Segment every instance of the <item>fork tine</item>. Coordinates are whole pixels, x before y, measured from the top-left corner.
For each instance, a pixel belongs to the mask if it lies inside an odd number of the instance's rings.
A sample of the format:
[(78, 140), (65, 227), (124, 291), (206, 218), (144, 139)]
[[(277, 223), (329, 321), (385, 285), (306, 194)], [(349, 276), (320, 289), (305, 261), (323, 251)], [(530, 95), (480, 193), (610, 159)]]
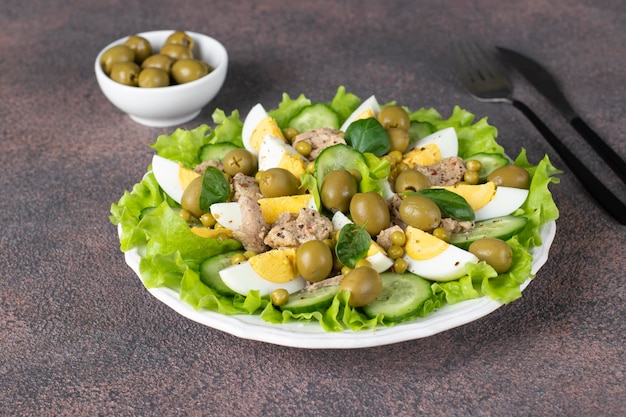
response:
[(464, 85), (471, 93), (479, 98), (488, 100), (503, 99), (512, 88), (507, 78), (500, 68), (496, 60), (477, 43), (473, 41), (460, 41), (455, 43), (455, 60), (460, 77)]

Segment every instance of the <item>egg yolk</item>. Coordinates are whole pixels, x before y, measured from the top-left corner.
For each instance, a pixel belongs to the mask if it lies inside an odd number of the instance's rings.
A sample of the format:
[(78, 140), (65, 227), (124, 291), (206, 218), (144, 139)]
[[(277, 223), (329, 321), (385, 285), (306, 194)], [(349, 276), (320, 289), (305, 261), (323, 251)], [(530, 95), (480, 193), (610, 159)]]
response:
[(456, 184), (453, 186), (448, 186), (440, 187), (455, 193), (463, 197), (474, 211), (478, 210), (488, 204), (494, 197), (496, 190), (495, 182), (489, 181), (487, 183), (474, 185), (468, 184)]
[(358, 115), (354, 120), (358, 120), (370, 118), (374, 118), (375, 117), (374, 113), (372, 109), (368, 108)]
[(415, 260), (424, 260), (431, 259), (445, 251), (449, 244), (433, 235), (408, 225), (405, 232), (406, 238), (405, 250), (408, 256)]
[(441, 161), (442, 157), (440, 149), (437, 144), (433, 143), (429, 143), (422, 147), (413, 149), (405, 154), (403, 158), (402, 162), (406, 164), (412, 168), (418, 165), (423, 166), (427, 166)]
[(258, 200), (265, 222), (269, 224), (275, 223), (279, 215), (282, 213), (288, 212), (298, 214), (302, 208), (308, 207), (311, 204), (312, 194), (302, 194), (302, 195), (262, 198)]
[(251, 257), (248, 261), (251, 267), (263, 278), (274, 283), (285, 283), (295, 279), (298, 275), (296, 264), (296, 249), (274, 249)]
[(282, 141), (286, 141), (282, 132), (275, 119), (271, 117), (266, 117), (260, 121), (252, 133), (250, 139), (250, 144), (253, 149), (257, 152), (260, 150), (261, 144), (266, 135), (271, 135), (282, 140)]
[(180, 165), (178, 172), (178, 176), (179, 182), (183, 190), (196, 178), (200, 176), (201, 175), (192, 170), (184, 167)]
[(306, 172), (306, 163), (299, 154), (291, 154), (285, 153), (282, 158), (278, 165), (279, 168), (283, 168), (289, 171), (299, 180), (301, 175)]

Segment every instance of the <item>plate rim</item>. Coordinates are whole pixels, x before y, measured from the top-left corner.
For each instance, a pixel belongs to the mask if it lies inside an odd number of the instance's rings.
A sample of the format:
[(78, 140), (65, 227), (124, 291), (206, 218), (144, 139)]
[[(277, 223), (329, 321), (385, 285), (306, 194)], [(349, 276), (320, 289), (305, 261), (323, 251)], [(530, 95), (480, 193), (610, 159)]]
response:
[[(424, 338), (473, 322), (491, 313), (505, 304), (485, 296), (453, 304), (447, 304), (425, 317), (387, 327), (380, 326), (371, 330), (331, 332), (324, 331), (318, 322), (294, 322), (283, 324), (273, 324), (262, 320), (259, 315), (228, 315), (206, 310), (196, 310), (190, 305), (180, 299), (177, 291), (164, 287), (146, 289), (151, 295), (181, 315), (193, 321), (224, 332), (239, 338), (295, 348), (314, 349), (349, 349), (375, 347)], [(531, 275), (536, 275), (540, 268), (547, 262), (550, 249), (556, 234), (556, 222), (553, 220), (543, 225), (540, 230), (542, 245), (529, 250), (533, 258), (531, 271)], [(140, 256), (136, 248), (124, 252), (125, 261), (143, 283), (139, 269)], [(522, 291), (528, 286), (533, 278), (529, 277), (520, 287)]]

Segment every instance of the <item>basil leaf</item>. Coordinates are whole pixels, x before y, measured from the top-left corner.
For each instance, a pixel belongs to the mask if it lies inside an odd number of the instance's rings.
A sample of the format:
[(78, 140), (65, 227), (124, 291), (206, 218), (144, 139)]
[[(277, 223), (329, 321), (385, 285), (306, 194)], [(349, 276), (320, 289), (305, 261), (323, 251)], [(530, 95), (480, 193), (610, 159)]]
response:
[(336, 254), (341, 263), (353, 269), (357, 261), (365, 257), (369, 249), (371, 242), (371, 238), (369, 234), (364, 228), (351, 223), (346, 225), (341, 229), (336, 246)]
[(209, 211), (211, 205), (214, 203), (227, 201), (230, 196), (230, 185), (224, 174), (217, 168), (210, 166), (208, 166), (202, 178), (202, 188), (200, 196), (199, 206), (202, 211)]
[(462, 196), (444, 189), (425, 189), (420, 191), (417, 193), (430, 198), (436, 203), (440, 210), (443, 217), (448, 217), (463, 221), (473, 221), (475, 217), (473, 209)]
[(377, 119), (371, 117), (369, 118), (357, 120), (351, 123), (347, 129), (344, 136), (347, 143), (355, 149), (363, 153), (369, 152), (379, 157), (384, 155), (390, 150), (390, 140), (384, 128)]

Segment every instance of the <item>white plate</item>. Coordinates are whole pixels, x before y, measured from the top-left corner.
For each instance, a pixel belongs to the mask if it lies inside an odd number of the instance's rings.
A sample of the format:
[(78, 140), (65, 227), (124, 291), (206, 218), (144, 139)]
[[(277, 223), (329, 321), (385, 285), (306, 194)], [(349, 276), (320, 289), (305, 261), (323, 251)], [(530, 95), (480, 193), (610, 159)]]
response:
[[(391, 327), (379, 327), (373, 330), (333, 332), (325, 332), (318, 322), (295, 322), (284, 324), (272, 324), (264, 321), (257, 315), (237, 315), (229, 316), (209, 311), (197, 311), (186, 303), (180, 300), (178, 292), (165, 288), (148, 289), (152, 295), (183, 316), (202, 324), (228, 333), (241, 338), (300, 348), (323, 348), (340, 349), (374, 347), (427, 337), (476, 320), (496, 310), (504, 304), (486, 297), (470, 300), (451, 305), (446, 305), (425, 317)], [(556, 224), (552, 220), (540, 230), (543, 245), (529, 250), (533, 257), (531, 273), (535, 275), (548, 259), (548, 253), (556, 232)], [(125, 259), (127, 263), (140, 278), (139, 265), (140, 257), (136, 250), (131, 250), (125, 253)], [(530, 278), (521, 287), (522, 291), (529, 283)]]

